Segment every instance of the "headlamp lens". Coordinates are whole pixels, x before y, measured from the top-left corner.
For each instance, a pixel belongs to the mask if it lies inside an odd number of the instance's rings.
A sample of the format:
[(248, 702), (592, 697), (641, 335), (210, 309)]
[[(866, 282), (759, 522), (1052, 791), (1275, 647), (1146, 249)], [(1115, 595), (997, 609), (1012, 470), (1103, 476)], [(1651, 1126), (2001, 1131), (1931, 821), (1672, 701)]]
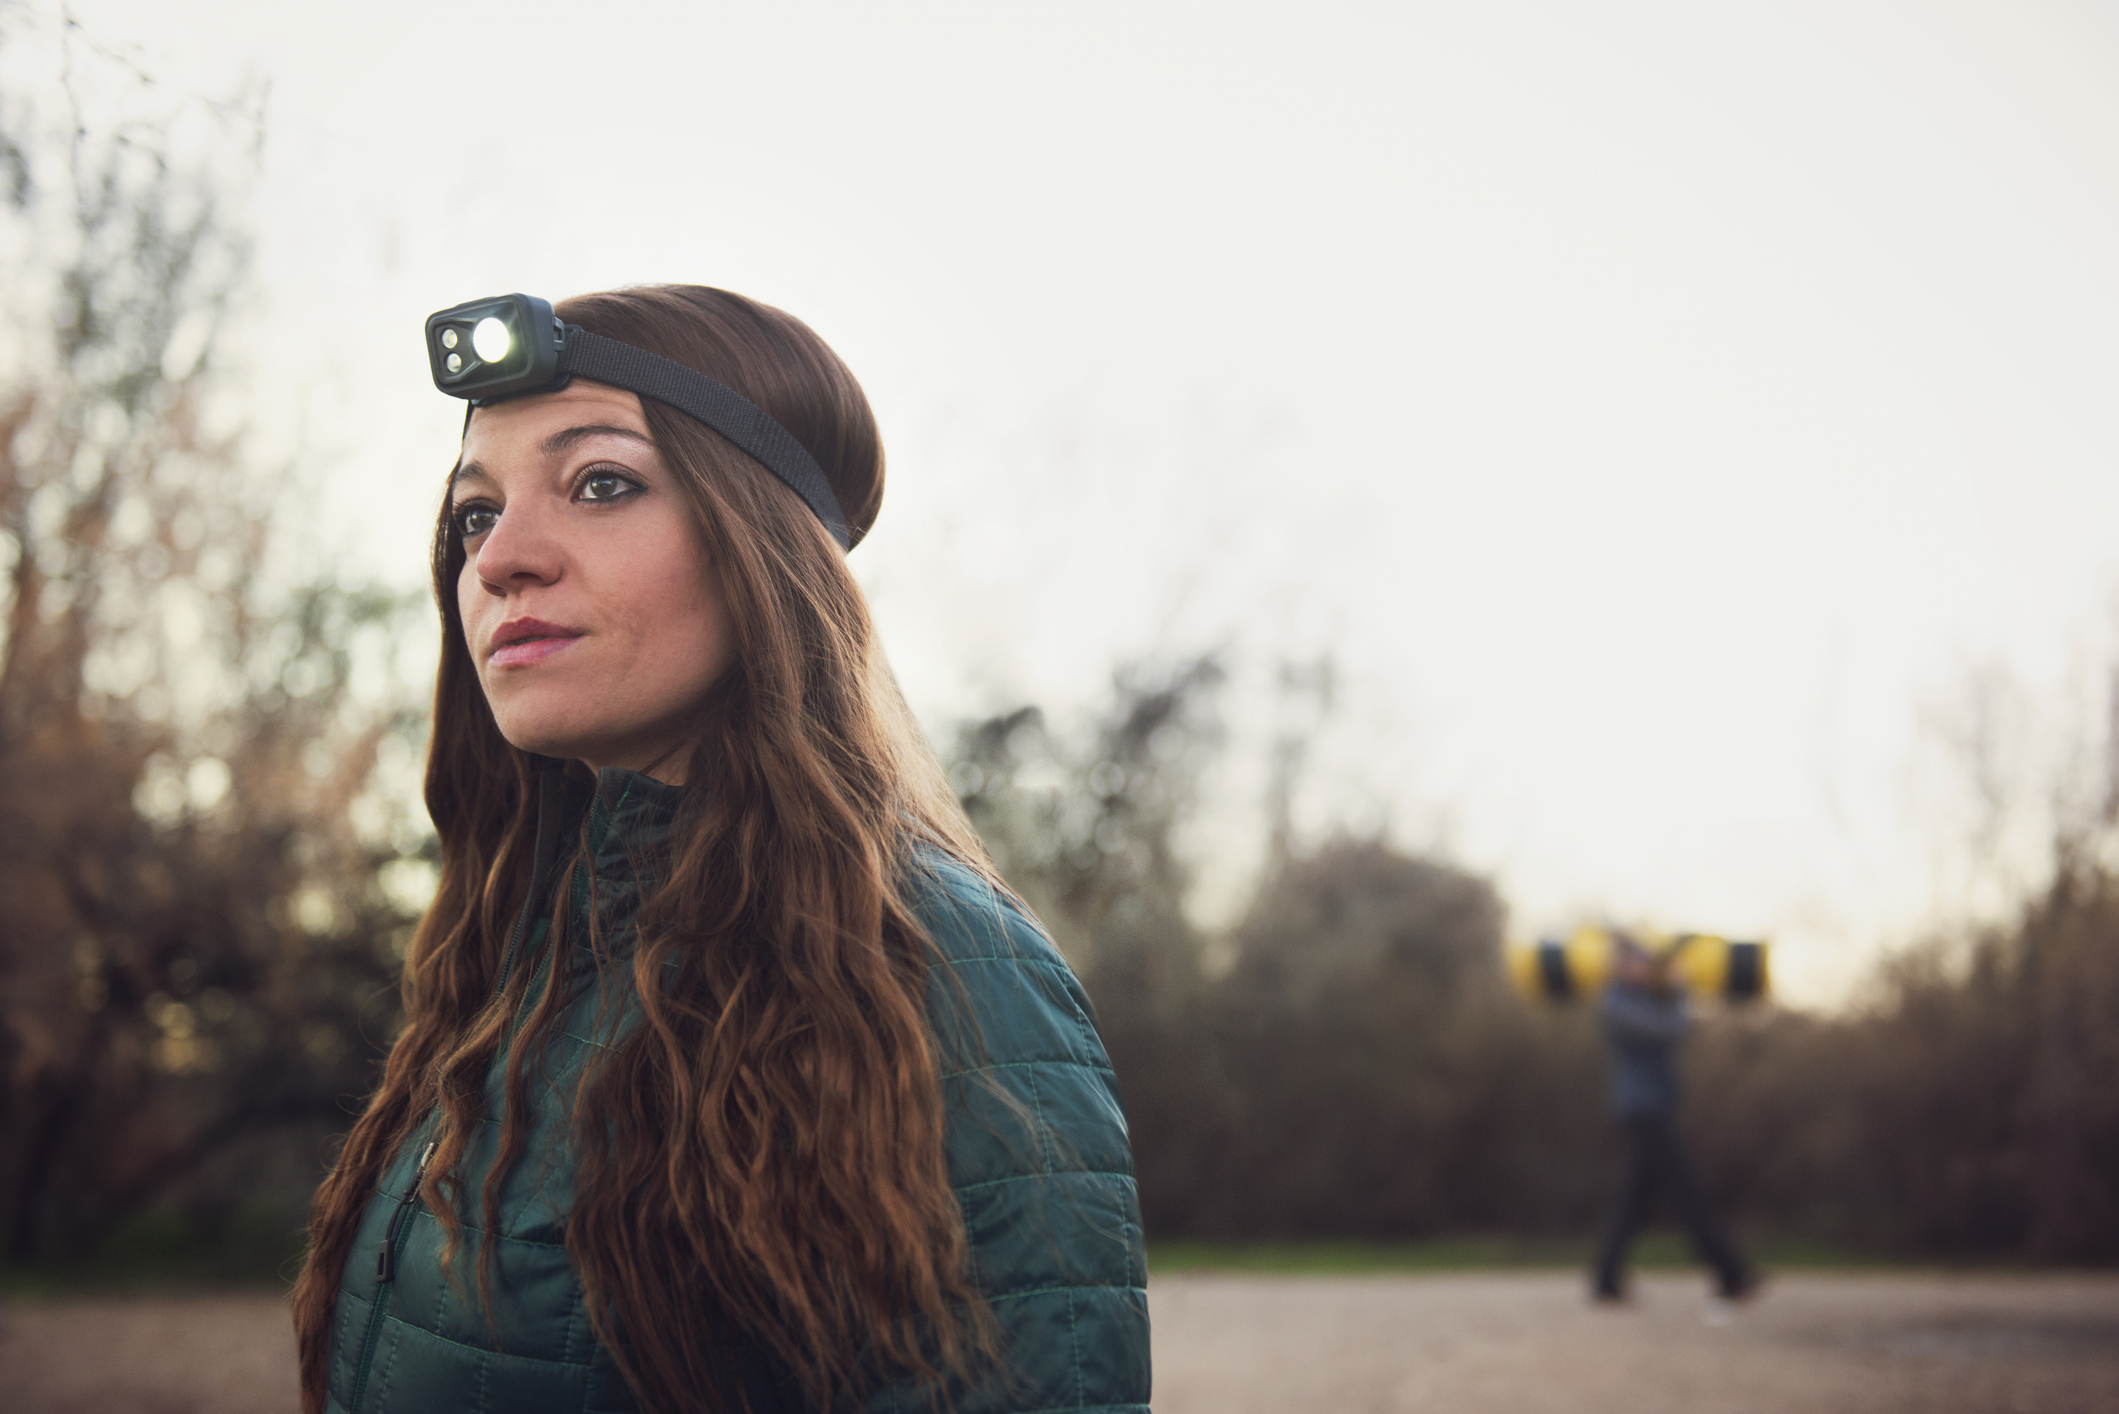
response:
[(499, 363), (508, 354), (512, 340), (508, 326), (498, 318), (489, 316), (478, 321), (472, 331), (471, 340), (473, 349), (480, 360), (489, 363)]

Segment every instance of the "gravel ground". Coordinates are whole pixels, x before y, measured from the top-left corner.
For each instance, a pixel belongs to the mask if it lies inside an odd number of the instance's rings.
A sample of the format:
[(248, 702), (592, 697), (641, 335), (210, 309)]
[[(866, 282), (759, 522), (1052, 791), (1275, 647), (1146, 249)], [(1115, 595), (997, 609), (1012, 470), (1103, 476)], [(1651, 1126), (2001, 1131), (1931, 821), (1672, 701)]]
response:
[[(1760, 1300), (1713, 1324), (1698, 1280), (1648, 1276), (1627, 1308), (1591, 1307), (1573, 1275), (1498, 1273), (1438, 1276), (1268, 1277), (1181, 1274), (1158, 1276), (1152, 1288), (1158, 1414), (1444, 1411), (1454, 1414), (1642, 1414), (1759, 1411), (1961, 1414), (2119, 1410), (2119, 1276), (1797, 1275), (1774, 1280)], [(16, 1302), (0, 1310), (0, 1407), (12, 1414), (282, 1414), (293, 1407), (294, 1370), (284, 1303), (268, 1295)]]

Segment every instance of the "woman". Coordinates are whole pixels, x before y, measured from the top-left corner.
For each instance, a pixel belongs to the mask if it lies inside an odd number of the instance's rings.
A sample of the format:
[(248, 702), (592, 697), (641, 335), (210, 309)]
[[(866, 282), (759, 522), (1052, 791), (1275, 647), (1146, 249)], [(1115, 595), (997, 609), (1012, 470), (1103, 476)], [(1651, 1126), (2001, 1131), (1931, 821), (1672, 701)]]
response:
[[(843, 552), (875, 521), (884, 482), (874, 417), (852, 375), (812, 331), (784, 313), (720, 290), (671, 286), (584, 296), (558, 308), (571, 347), (594, 345), (651, 397), (562, 372), (540, 392), (474, 403), (434, 541), (434, 573), (445, 628), (425, 796), (441, 840), (441, 886), (410, 947), (403, 985), (406, 1025), (312, 1212), (310, 1253), (294, 1295), (306, 1410), (1145, 1410), (1149, 1390), (1144, 1258), (1124, 1123), (1084, 994), (1048, 939), (998, 880), (897, 693)], [(797, 494), (784, 457), (754, 458), (705, 423), (724, 402), (750, 409), (829, 485)], [(668, 389), (678, 383), (729, 394), (708, 408)]]

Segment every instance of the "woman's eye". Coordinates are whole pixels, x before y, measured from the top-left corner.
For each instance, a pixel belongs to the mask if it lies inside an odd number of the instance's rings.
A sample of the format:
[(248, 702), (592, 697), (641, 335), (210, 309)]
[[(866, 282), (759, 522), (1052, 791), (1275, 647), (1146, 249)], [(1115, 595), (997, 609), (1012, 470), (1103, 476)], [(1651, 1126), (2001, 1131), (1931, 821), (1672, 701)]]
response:
[(456, 527), (460, 536), (466, 539), (475, 538), (489, 531), (497, 521), (499, 513), (496, 509), (486, 503), (472, 503), (455, 510)]
[(638, 484), (628, 477), (612, 471), (594, 471), (583, 477), (576, 494), (578, 500), (594, 502), (601, 501), (606, 502), (621, 499), (639, 489)]

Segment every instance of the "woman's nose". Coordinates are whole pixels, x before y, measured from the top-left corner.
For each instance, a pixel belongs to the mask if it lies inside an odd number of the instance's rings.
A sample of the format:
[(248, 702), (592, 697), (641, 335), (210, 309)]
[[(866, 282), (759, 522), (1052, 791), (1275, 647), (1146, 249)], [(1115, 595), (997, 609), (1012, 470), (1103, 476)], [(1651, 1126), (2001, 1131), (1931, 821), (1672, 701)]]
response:
[(476, 573), (488, 591), (499, 596), (526, 583), (548, 583), (559, 578), (563, 559), (557, 539), (542, 522), (533, 505), (516, 504), (503, 510), (478, 547), (474, 562)]

